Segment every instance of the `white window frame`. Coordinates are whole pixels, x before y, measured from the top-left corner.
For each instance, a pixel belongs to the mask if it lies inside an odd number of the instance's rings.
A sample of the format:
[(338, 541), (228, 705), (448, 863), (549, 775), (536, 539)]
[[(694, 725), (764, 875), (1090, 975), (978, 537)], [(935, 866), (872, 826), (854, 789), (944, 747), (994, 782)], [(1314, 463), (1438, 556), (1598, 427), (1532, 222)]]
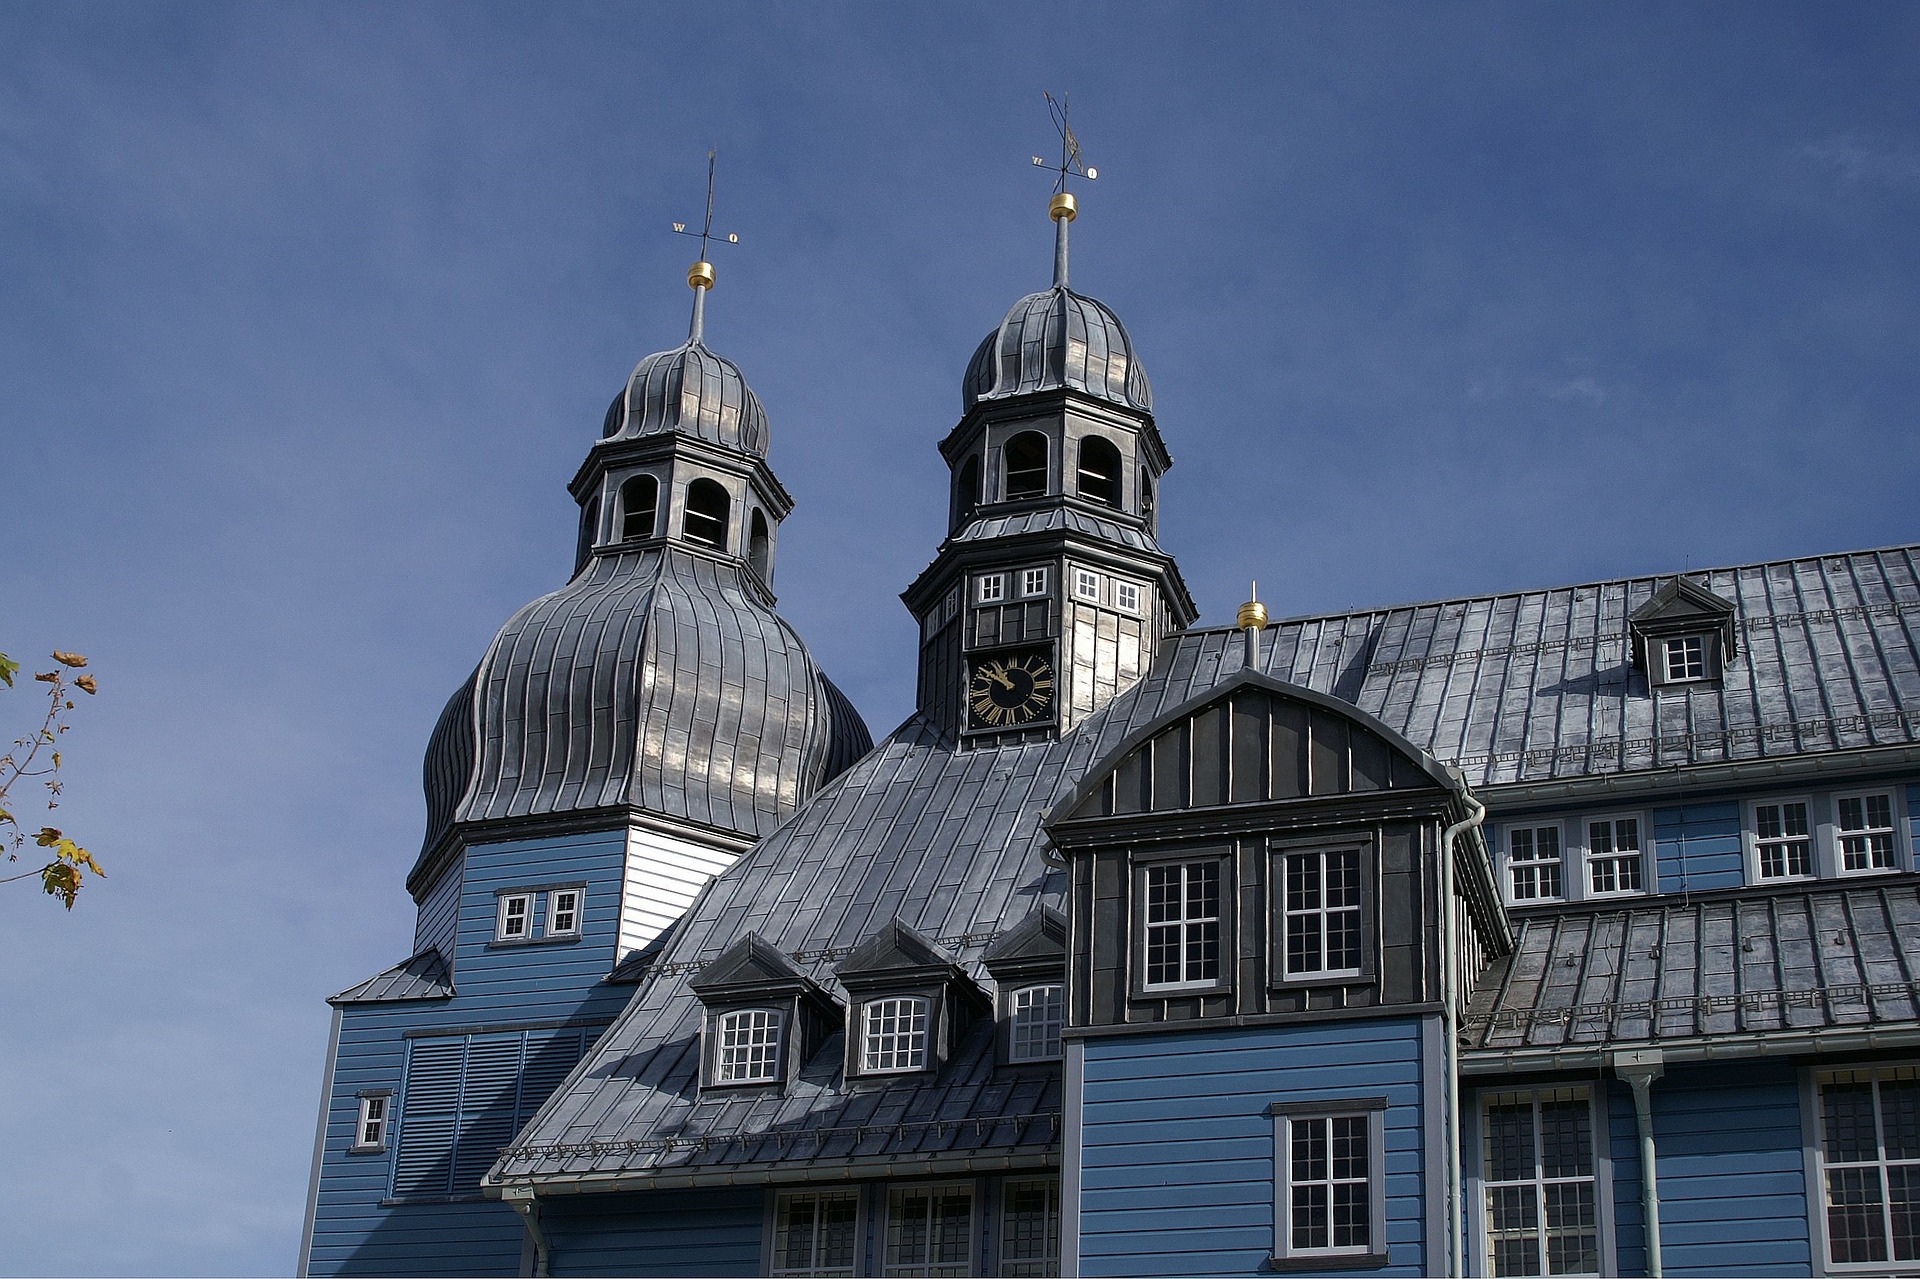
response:
[[(531, 941), (536, 893), (531, 890), (499, 893), (497, 905), (495, 941)], [(518, 932), (510, 931), (509, 924), (516, 916), (520, 924)], [(512, 908), (517, 904), (519, 908), (517, 912)]]
[(1020, 594), (1024, 598), (1046, 595), (1048, 591), (1049, 576), (1047, 566), (1027, 568), (1020, 570)]
[[(781, 1191), (770, 1197), (772, 1218), (765, 1233), (769, 1250), (763, 1272), (770, 1275), (818, 1277), (853, 1276), (858, 1273), (865, 1234), (865, 1214), (862, 1191), (855, 1189), (816, 1189)], [(824, 1209), (831, 1202), (842, 1205), (851, 1204), (853, 1212), (847, 1264), (843, 1266), (823, 1264), (822, 1250)], [(811, 1200), (811, 1219), (808, 1264), (803, 1266), (783, 1266), (788, 1206), (797, 1200)]]
[(1114, 584), (1114, 595), (1115, 607), (1122, 611), (1135, 614), (1140, 612), (1141, 589), (1138, 584), (1115, 579)]
[[(1284, 1263), (1286, 1269), (1303, 1268), (1313, 1261), (1367, 1258), (1384, 1265), (1388, 1251), (1386, 1239), (1384, 1119), (1388, 1104), (1385, 1098), (1345, 1098), (1334, 1100), (1272, 1102), (1267, 1111), (1274, 1121), (1274, 1208), (1273, 1263)], [(1331, 1222), (1326, 1246), (1295, 1243), (1293, 1204), (1295, 1187), (1319, 1186), (1327, 1188), (1329, 1217), (1333, 1185), (1365, 1185), (1368, 1214), (1368, 1241), (1361, 1245), (1332, 1243)], [(1363, 1177), (1337, 1177), (1332, 1157), (1336, 1123), (1357, 1121), (1365, 1127), (1366, 1165)], [(1327, 1176), (1297, 1181), (1293, 1138), (1296, 1125), (1309, 1125), (1327, 1135)]]
[[(1866, 1063), (1853, 1068), (1805, 1072), (1804, 1113), (1808, 1191), (1807, 1200), (1816, 1255), (1815, 1272), (1828, 1274), (1907, 1273), (1915, 1269), (1914, 1260), (1833, 1261), (1832, 1225), (1829, 1215), (1829, 1172), (1839, 1171), (1873, 1172), (1879, 1199), (1883, 1232), (1879, 1240), (1891, 1248), (1889, 1169), (1893, 1167), (1920, 1173), (1920, 1159), (1888, 1159), (1884, 1113), (1879, 1103), (1881, 1083), (1886, 1076), (1906, 1075), (1908, 1081), (1920, 1072), (1912, 1062)], [(1865, 1075), (1871, 1084), (1874, 1101), (1875, 1151), (1873, 1160), (1827, 1161), (1825, 1087), (1849, 1076), (1846, 1082), (1861, 1082), (1857, 1077)]]
[[(1519, 906), (1567, 900), (1567, 871), (1568, 853), (1563, 822), (1557, 819), (1512, 822), (1502, 826), (1502, 890), (1508, 904)], [(1549, 865), (1553, 867), (1558, 891), (1551, 894), (1541, 893), (1523, 897), (1518, 894), (1514, 874), (1515, 866), (1532, 867), (1536, 872)], [(1538, 849), (1538, 831), (1553, 830), (1557, 848), (1557, 856), (1551, 860), (1533, 856), (1518, 861), (1514, 854), (1514, 834), (1524, 832), (1528, 835), (1529, 849)]]
[[(713, 1015), (712, 1080), (717, 1086), (779, 1082), (783, 1078), (782, 1064), (786, 1018), (783, 1009), (763, 1007), (726, 1010)], [(758, 1073), (744, 1073), (758, 1066)]]
[[(859, 1006), (860, 1044), (860, 1073), (864, 1075), (906, 1074), (924, 1072), (932, 1062), (931, 1044), (934, 1012), (932, 999), (919, 995), (887, 995), (865, 1001)], [(917, 1015), (903, 1026), (901, 1021), (910, 1011)], [(890, 1014), (893, 1019), (890, 1025), (884, 1021)]]
[(1094, 571), (1082, 568), (1072, 569), (1073, 590), (1074, 599), (1098, 604), (1101, 599), (1101, 582), (1100, 575)]
[[(980, 1205), (979, 1187), (972, 1181), (929, 1183), (893, 1183), (886, 1186), (883, 1220), (877, 1233), (878, 1273), (883, 1276), (970, 1276), (978, 1272)], [(964, 1193), (968, 1203), (967, 1225), (964, 1232), (966, 1255), (964, 1261), (934, 1261), (935, 1232), (932, 1228), (932, 1204), (937, 1197), (956, 1192)], [(896, 1214), (903, 1216), (895, 1203), (898, 1197), (925, 1195), (928, 1201), (927, 1228), (924, 1235), (927, 1247), (919, 1259), (896, 1261), (892, 1255), (893, 1236)]]
[[(995, 1247), (998, 1259), (998, 1275), (1017, 1278), (1029, 1276), (1058, 1276), (1061, 1272), (1061, 1189), (1059, 1176), (1009, 1177), (1001, 1182), (998, 1206), (999, 1216)], [(1015, 1257), (1009, 1255), (1013, 1233), (1009, 1224), (1009, 1200), (1018, 1188), (1042, 1188), (1048, 1200), (1043, 1219), (1040, 1257)]]
[[(1660, 641), (1661, 684), (1676, 684), (1701, 682), (1712, 678), (1713, 655), (1714, 647), (1710, 633), (1697, 632), (1662, 637)], [(1675, 674), (1675, 655), (1677, 649), (1682, 657), (1681, 674)], [(1689, 673), (1696, 664), (1699, 673)], [(1690, 647), (1698, 652), (1687, 653)]]
[(353, 1142), (348, 1153), (363, 1154), (386, 1152), (393, 1113), (393, 1089), (371, 1089), (359, 1093)]
[[(1817, 879), (1820, 867), (1820, 824), (1815, 817), (1815, 807), (1809, 794), (1764, 797), (1748, 800), (1744, 805), (1743, 842), (1745, 853), (1748, 885), (1801, 882)], [(1763, 845), (1783, 844), (1798, 841), (1806, 843), (1805, 872), (1764, 876)], [(1760, 811), (1764, 808), (1779, 808), (1783, 833), (1780, 837), (1763, 839), (1760, 830)], [(1805, 812), (1807, 832), (1799, 836), (1785, 834), (1788, 805), (1800, 805)]]
[(960, 588), (957, 584), (950, 588), (945, 598), (943, 622), (950, 621), (957, 616), (960, 610), (961, 592)]
[[(1152, 993), (1217, 989), (1227, 987), (1227, 957), (1231, 950), (1227, 913), (1231, 908), (1233, 891), (1225, 861), (1217, 856), (1146, 863), (1137, 868), (1137, 888), (1141, 898), (1137, 904), (1140, 991)], [(1155, 930), (1173, 929), (1178, 939), (1180, 977), (1172, 981), (1152, 981), (1150, 958)], [(1149, 885), (1157, 872), (1179, 871), (1179, 915), (1156, 921), (1151, 916)], [(1188, 883), (1192, 873), (1203, 867), (1213, 867), (1216, 878), (1215, 912), (1211, 915), (1186, 913), (1189, 905)], [(1213, 976), (1189, 977), (1188, 971), (1205, 967), (1204, 963), (1190, 964), (1190, 929), (1213, 925)]]
[[(1906, 818), (1904, 786), (1891, 785), (1881, 788), (1836, 792), (1831, 796), (1833, 869), (1837, 877), (1848, 877), (1886, 874), (1904, 867), (1902, 827)], [(1846, 865), (1846, 840), (1883, 833), (1889, 836), (1887, 865), (1850, 868)], [(1888, 824), (1884, 827), (1868, 825), (1851, 831), (1842, 826), (1842, 805), (1849, 801), (1861, 802), (1863, 818), (1867, 816), (1870, 800), (1884, 798), (1888, 805)]]
[(976, 580), (976, 594), (978, 602), (985, 604), (1000, 603), (1006, 601), (1006, 573), (990, 573), (981, 575)]
[(1061, 1035), (1065, 1022), (1065, 991), (1062, 982), (1033, 984), (1015, 989), (1008, 994), (1007, 1058), (1010, 1063), (1021, 1063), (1060, 1060), (1063, 1054)]
[[(1359, 978), (1366, 974), (1369, 943), (1366, 925), (1368, 913), (1367, 849), (1350, 845), (1330, 848), (1280, 848), (1275, 850), (1276, 879), (1273, 909), (1281, 924), (1277, 958), (1283, 982), (1304, 983)], [(1329, 926), (1337, 916), (1352, 918), (1360, 935), (1354, 964), (1337, 968), (1329, 966)], [(1297, 908), (1290, 892), (1292, 865), (1296, 859), (1318, 859), (1317, 899)], [(1352, 860), (1354, 902), (1335, 906), (1328, 904), (1328, 866), (1333, 857)], [(1302, 920), (1316, 921), (1318, 968), (1293, 968), (1292, 939)]]
[[(1491, 1220), (1491, 1193), (1509, 1186), (1533, 1189), (1538, 1270), (1530, 1273), (1546, 1274), (1546, 1188), (1592, 1183), (1597, 1257), (1596, 1270), (1563, 1272), (1589, 1275), (1618, 1273), (1613, 1248), (1612, 1175), (1603, 1089), (1576, 1084), (1568, 1087), (1487, 1091), (1479, 1095), (1471, 1111), (1474, 1129), (1467, 1159), (1472, 1191), (1471, 1226), (1476, 1243), (1478, 1274), (1495, 1274)], [(1579, 1101), (1587, 1107), (1590, 1173), (1582, 1176), (1546, 1176), (1542, 1160), (1540, 1109), (1542, 1101)], [(1531, 1177), (1494, 1182), (1488, 1178), (1489, 1109), (1498, 1104), (1515, 1104), (1523, 1100), (1530, 1103), (1534, 1115)]]
[[(579, 937), (583, 931), (584, 889), (576, 887), (548, 889), (544, 919), (544, 938)], [(566, 909), (561, 904), (562, 898), (570, 898), (572, 922), (569, 926), (562, 926), (562, 916)]]
[[(1598, 813), (1577, 818), (1581, 839), (1581, 874), (1579, 888), (1581, 898), (1590, 899), (1643, 896), (1650, 892), (1654, 877), (1654, 868), (1649, 859), (1650, 827), (1645, 813), (1628, 811)], [(1603, 860), (1619, 862), (1638, 861), (1640, 886), (1634, 888), (1601, 889), (1595, 886), (1594, 875), (1597, 862)], [(1618, 851), (1619, 825), (1623, 822), (1634, 822), (1637, 843), (1636, 856), (1629, 858)], [(1613, 850), (1603, 854), (1594, 852), (1593, 827), (1605, 823)]]

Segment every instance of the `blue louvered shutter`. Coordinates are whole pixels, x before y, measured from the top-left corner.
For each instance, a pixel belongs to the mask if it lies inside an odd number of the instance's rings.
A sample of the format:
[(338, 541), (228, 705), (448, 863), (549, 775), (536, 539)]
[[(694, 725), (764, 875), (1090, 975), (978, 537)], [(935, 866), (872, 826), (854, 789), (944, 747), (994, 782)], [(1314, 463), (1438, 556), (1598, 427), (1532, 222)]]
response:
[(521, 1081), (517, 1130), (525, 1127), (563, 1081), (582, 1056), (583, 1032), (575, 1029), (556, 1033), (529, 1035), (524, 1068)]
[(516, 1131), (516, 1107), (525, 1033), (474, 1036), (469, 1040), (453, 1174), (454, 1194), (476, 1194), (481, 1179)]
[(455, 1131), (458, 1114), (466, 1044), (464, 1036), (412, 1040), (402, 1101), (393, 1190), (395, 1195), (446, 1195), (451, 1189)]

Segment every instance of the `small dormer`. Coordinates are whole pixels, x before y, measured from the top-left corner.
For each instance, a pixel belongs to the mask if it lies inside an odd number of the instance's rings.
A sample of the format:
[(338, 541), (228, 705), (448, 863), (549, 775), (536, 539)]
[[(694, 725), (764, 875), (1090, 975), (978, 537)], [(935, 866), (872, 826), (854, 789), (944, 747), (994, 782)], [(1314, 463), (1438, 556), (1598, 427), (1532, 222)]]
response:
[(1666, 583), (1645, 603), (1631, 613), (1628, 620), (1633, 665), (1644, 672), (1651, 687), (1718, 683), (1726, 666), (1738, 658), (1736, 612), (1734, 604), (1689, 579), (1677, 577)]
[(763, 937), (751, 932), (696, 974), (688, 984), (706, 1009), (702, 1025), (702, 1088), (778, 1087), (793, 1079), (800, 1068), (839, 1027), (840, 1009), (836, 1001)]
[(1067, 921), (1059, 912), (1042, 905), (1001, 936), (985, 953), (981, 960), (996, 984), (997, 1061), (1009, 1067), (1060, 1060), (1062, 1053), (1062, 1033), (1065, 1022), (1065, 976)]
[(937, 1073), (971, 1023), (991, 1010), (987, 998), (951, 955), (896, 918), (836, 968), (835, 973), (848, 993), (846, 1077), (851, 1080)]

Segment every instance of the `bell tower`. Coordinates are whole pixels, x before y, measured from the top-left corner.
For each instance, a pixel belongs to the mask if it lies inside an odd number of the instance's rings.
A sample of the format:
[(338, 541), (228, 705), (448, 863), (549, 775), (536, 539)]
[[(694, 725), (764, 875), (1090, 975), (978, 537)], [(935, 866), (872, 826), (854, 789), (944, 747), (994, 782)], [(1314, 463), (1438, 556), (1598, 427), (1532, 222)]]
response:
[(1110, 308), (1068, 287), (1068, 234), (1079, 209), (1065, 182), (1067, 175), (1094, 176), (1079, 166), (1078, 149), (1061, 117), (1064, 148), (1060, 182), (1048, 208), (1056, 230), (1053, 285), (1019, 300), (975, 351), (963, 383), (963, 416), (939, 447), (951, 471), (949, 532), (935, 559), (902, 597), (921, 625), (918, 707), (962, 743), (979, 745), (1049, 736), (1071, 729), (1144, 674), (1165, 637), (1193, 623), (1198, 612), (1172, 558), (1156, 542), (1160, 481), (1173, 463), (1153, 419), (1150, 388), (1125, 329)]

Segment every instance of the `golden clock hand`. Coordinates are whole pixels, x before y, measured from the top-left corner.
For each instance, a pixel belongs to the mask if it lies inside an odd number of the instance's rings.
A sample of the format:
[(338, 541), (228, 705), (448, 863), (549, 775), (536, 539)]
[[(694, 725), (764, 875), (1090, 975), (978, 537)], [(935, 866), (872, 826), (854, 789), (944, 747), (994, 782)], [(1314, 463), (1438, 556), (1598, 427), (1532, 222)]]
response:
[(993, 664), (983, 668), (983, 673), (1006, 689), (1013, 690), (1015, 686), (1013, 682), (1006, 673), (1004, 666)]

